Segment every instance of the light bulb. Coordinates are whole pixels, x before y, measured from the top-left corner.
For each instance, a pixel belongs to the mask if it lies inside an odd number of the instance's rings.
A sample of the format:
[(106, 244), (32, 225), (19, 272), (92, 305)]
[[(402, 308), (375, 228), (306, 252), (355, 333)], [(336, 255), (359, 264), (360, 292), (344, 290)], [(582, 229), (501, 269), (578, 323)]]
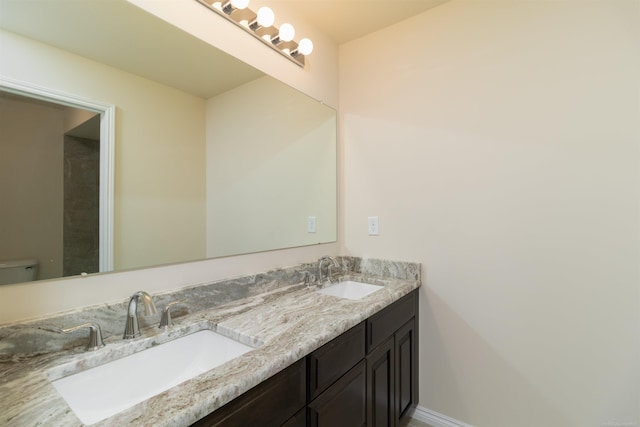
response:
[(262, 27), (269, 27), (273, 25), (275, 20), (274, 12), (270, 8), (265, 6), (260, 8), (257, 13), (257, 20), (258, 24)]
[(311, 40), (307, 38), (302, 38), (304, 39), (301, 39), (298, 45), (298, 52), (304, 55), (309, 55), (313, 50), (313, 44)]
[(231, 4), (234, 8), (239, 9), (244, 9), (248, 6), (249, 2), (249, 0), (231, 0)]
[(293, 40), (293, 39), (295, 35), (295, 30), (294, 28), (291, 24), (285, 23), (281, 25), (279, 32), (279, 38), (283, 41), (287, 42)]

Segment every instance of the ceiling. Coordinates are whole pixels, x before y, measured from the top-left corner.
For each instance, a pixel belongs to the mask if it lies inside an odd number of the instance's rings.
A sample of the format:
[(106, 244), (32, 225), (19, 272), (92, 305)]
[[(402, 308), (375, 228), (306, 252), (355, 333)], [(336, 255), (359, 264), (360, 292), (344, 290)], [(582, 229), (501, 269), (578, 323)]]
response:
[(280, 4), (293, 10), (317, 28), (331, 37), (336, 43), (341, 44), (347, 42), (401, 21), (444, 3), (450, 0), (272, 0), (274, 9)]

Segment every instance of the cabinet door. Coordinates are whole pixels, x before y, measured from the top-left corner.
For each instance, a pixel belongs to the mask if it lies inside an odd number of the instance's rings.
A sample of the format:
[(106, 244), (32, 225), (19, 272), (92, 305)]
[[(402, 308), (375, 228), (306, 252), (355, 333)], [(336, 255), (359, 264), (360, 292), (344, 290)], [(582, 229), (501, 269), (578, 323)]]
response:
[(394, 393), (395, 384), (394, 375), (394, 342), (393, 335), (367, 356), (366, 360), (367, 366), (367, 427), (391, 427), (395, 426)]
[(282, 425), (282, 427), (306, 427), (306, 408), (303, 408), (295, 415)]
[(195, 423), (191, 427), (245, 427), (250, 426), (273, 427), (279, 427), (283, 424), (304, 406), (306, 401), (306, 358), (305, 358), (248, 391), (244, 394)]
[(366, 367), (365, 360), (364, 359), (308, 405), (309, 427), (364, 427), (366, 423)]
[(405, 418), (417, 402), (417, 341), (414, 318), (395, 333), (395, 350), (394, 354), (395, 360), (395, 398), (396, 420), (398, 423)]

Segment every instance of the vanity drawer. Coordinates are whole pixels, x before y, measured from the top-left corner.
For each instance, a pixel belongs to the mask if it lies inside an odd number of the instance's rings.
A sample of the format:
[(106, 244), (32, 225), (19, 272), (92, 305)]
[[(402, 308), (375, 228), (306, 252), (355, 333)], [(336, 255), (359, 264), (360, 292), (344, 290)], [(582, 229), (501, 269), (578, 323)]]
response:
[(308, 404), (308, 427), (365, 427), (367, 407), (366, 390), (367, 384), (366, 361), (362, 360), (319, 396)]
[(367, 352), (369, 352), (392, 335), (408, 321), (415, 316), (417, 309), (417, 291), (415, 290), (402, 298), (374, 315), (367, 320)]
[(309, 371), (309, 400), (313, 399), (321, 393), (364, 358), (365, 354), (365, 322), (364, 321), (338, 337), (313, 352), (309, 356), (309, 361), (308, 365)]
[(220, 408), (194, 424), (190, 427), (243, 427), (250, 426), (273, 427), (280, 427), (305, 406), (306, 399), (306, 357), (299, 361)]

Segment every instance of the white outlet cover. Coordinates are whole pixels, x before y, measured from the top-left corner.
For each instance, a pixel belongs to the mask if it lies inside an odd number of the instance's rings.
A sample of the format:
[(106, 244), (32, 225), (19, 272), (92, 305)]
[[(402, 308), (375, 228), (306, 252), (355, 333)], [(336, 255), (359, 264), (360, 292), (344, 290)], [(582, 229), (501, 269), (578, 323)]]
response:
[(368, 235), (376, 236), (379, 235), (379, 220), (378, 216), (371, 216), (369, 217), (368, 218)]
[(316, 233), (316, 227), (317, 221), (316, 216), (309, 216), (307, 222), (307, 232), (310, 233)]

